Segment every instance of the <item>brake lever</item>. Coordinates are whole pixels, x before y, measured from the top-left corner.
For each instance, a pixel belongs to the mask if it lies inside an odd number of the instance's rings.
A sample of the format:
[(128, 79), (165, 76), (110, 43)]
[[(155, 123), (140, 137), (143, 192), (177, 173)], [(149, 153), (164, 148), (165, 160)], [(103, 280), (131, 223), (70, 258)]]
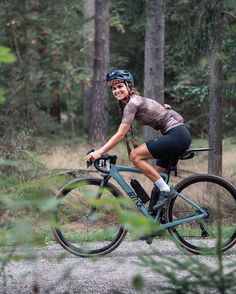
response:
[[(86, 161), (87, 167), (87, 168), (91, 166), (93, 162), (94, 161)], [(94, 149), (90, 149), (92, 150), (88, 151), (86, 155), (90, 154), (90, 153), (94, 152)]]

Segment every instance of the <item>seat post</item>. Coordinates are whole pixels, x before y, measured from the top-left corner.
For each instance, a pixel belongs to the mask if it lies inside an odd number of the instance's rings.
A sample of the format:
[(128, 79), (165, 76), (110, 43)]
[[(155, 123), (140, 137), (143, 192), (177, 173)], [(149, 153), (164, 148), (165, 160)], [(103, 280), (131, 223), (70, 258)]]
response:
[[(179, 159), (179, 155), (172, 156), (171, 154), (171, 158), (169, 162), (168, 169), (168, 177), (170, 177), (172, 169), (175, 173), (175, 176), (177, 176), (177, 164)], [(172, 164), (175, 163), (174, 165)]]

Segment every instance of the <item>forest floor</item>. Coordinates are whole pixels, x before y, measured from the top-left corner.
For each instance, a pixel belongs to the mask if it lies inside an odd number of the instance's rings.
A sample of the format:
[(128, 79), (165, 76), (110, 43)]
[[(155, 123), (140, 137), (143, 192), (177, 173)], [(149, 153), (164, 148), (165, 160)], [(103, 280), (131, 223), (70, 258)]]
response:
[[(180, 289), (178, 293), (175, 282), (171, 282), (171, 278), (176, 275), (178, 281), (183, 285), (185, 277), (189, 280), (189, 273), (179, 266), (179, 270), (169, 275), (170, 281), (166, 275), (155, 272), (155, 267), (150, 263), (145, 263), (141, 261), (141, 257), (146, 256), (154, 259), (157, 264), (172, 258), (181, 264), (191, 261), (195, 263), (195, 267), (191, 267), (193, 272), (196, 265), (201, 264), (210, 278), (213, 272), (218, 266), (218, 259), (213, 256), (195, 256), (186, 254), (176, 247), (174, 243), (157, 238), (150, 246), (143, 241), (124, 242), (114, 251), (108, 255), (97, 259), (79, 258), (67, 252), (57, 244), (53, 243), (41, 247), (36, 246), (31, 250), (35, 257), (31, 259), (24, 258), (13, 260), (5, 266), (7, 280), (0, 292), (6, 294), (26, 294), (30, 293), (59, 294), (71, 293), (78, 294), (128, 294), (183, 293)], [(204, 289), (199, 282), (195, 293), (207, 294), (212, 293), (221, 293), (213, 286), (214, 282), (209, 280), (208, 284), (204, 283)], [(228, 266), (235, 258), (236, 254), (235, 247), (223, 255), (223, 260), (224, 270), (228, 272)], [(139, 289), (134, 287), (133, 281), (135, 277), (140, 281), (139, 285)], [(18, 247), (17, 250), (18, 255), (22, 255), (22, 248)], [(235, 293), (233, 289), (225, 292), (230, 293)], [(160, 253), (163, 257), (159, 257), (156, 253)], [(214, 276), (216, 285), (218, 279)], [(191, 280), (196, 279), (192, 275)], [(23, 254), (28, 253), (23, 250)], [(202, 273), (198, 273), (199, 278)], [(162, 290), (157, 287), (163, 287)]]

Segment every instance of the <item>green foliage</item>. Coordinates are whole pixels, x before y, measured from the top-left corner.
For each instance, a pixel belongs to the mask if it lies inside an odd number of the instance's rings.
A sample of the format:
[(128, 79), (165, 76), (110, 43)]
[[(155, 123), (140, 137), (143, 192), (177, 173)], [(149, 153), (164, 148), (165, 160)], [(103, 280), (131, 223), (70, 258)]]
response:
[(139, 214), (139, 213), (132, 211), (121, 210), (120, 213), (120, 218), (121, 222), (127, 229), (130, 233), (134, 235), (139, 236), (149, 235), (157, 231), (159, 227), (157, 225), (153, 220), (153, 219), (148, 220), (145, 216)]
[[(43, 177), (36, 179), (32, 179), (32, 170), (30, 175), (27, 179), (25, 174), (24, 177), (5, 176), (4, 174), (0, 173), (0, 182), (1, 186), (0, 193), (0, 212), (1, 216), (0, 227), (0, 241), (2, 245), (12, 245), (16, 246), (20, 244), (24, 245), (35, 244), (33, 245), (45, 244), (45, 240), (51, 237), (51, 232), (49, 218), (49, 213), (51, 212), (57, 207), (58, 203), (54, 197), (55, 191), (61, 187), (68, 180), (68, 176), (63, 174), (59, 176)], [(44, 174), (47, 172), (44, 168)], [(21, 162), (21, 169), (23, 166)]]
[(0, 46), (0, 62), (5, 63), (13, 63), (16, 59), (15, 55), (14, 54), (10, 52), (10, 49), (4, 46)]
[(133, 279), (132, 283), (133, 282), (134, 289), (138, 291), (142, 291), (142, 290), (144, 286), (144, 281), (142, 276), (140, 275), (136, 275)]
[[(16, 59), (14, 54), (10, 52), (10, 49), (4, 46), (0, 46), (0, 63), (13, 63)], [(0, 88), (0, 104), (4, 102), (5, 100), (4, 93), (3, 89)]]
[[(21, 180), (32, 178), (41, 175), (45, 172), (45, 169), (38, 159), (36, 153), (29, 151), (36, 148), (39, 150), (43, 143), (38, 139), (32, 137), (32, 131), (22, 130), (18, 133), (10, 129), (2, 138), (0, 153), (0, 159), (1, 157), (0, 166), (0, 170), (4, 175), (9, 176), (17, 176)], [(8, 130), (9, 126), (6, 126), (5, 123), (1, 126), (4, 127), (5, 125), (5, 129)]]
[[(176, 85), (170, 86), (168, 89), (166, 86), (166, 92), (169, 97), (165, 100), (175, 109), (181, 113), (186, 123), (191, 130), (192, 135), (196, 137), (205, 136), (203, 135), (207, 133), (208, 123), (206, 123), (208, 120), (208, 110), (209, 90), (208, 86), (203, 84), (200, 86), (195, 85), (191, 85), (191, 81), (187, 80), (183, 80), (183, 82)], [(195, 115), (192, 113), (195, 112)]]
[[(16, 125), (20, 128), (32, 129), (34, 134), (42, 135), (58, 131), (59, 110), (71, 113), (71, 108), (74, 108), (72, 113), (77, 113), (81, 105), (81, 101), (77, 96), (82, 94), (78, 89), (78, 85), (84, 70), (83, 67), (83, 61), (84, 57), (81, 50), (83, 45), (82, 32), (75, 29), (75, 23), (78, 28), (82, 20), (81, 10), (82, 8), (82, 1), (66, 1), (58, 5), (52, 5), (42, 0), (40, 3), (21, 2), (1, 3), (0, 6), (2, 27), (4, 27), (3, 38), (3, 42), (14, 50), (17, 57), (17, 61), (16, 66), (10, 69), (6, 66), (2, 67), (0, 80), (4, 87), (9, 89), (7, 95), (9, 103), (5, 104), (2, 110), (2, 117), (14, 130)], [(6, 117), (9, 112), (16, 114), (12, 117)], [(6, 76), (14, 77), (14, 79), (4, 78)], [(70, 101), (74, 101), (72, 105)]]
[(216, 268), (207, 266), (204, 262), (200, 262), (196, 257), (186, 256), (181, 261), (175, 257), (163, 256), (161, 253), (155, 252), (155, 256), (158, 256), (158, 263), (153, 256), (145, 256), (141, 257), (142, 263), (145, 266), (150, 267), (153, 271), (167, 279), (167, 285), (161, 284), (157, 284), (158, 291), (165, 291), (165, 293), (202, 293), (214, 290), (214, 293), (232, 293), (236, 290), (235, 277), (235, 268), (236, 264), (235, 261), (231, 262), (226, 266), (224, 268), (225, 274), (222, 275), (221, 265), (219, 263)]
[(0, 104), (4, 102), (5, 100), (4, 93), (3, 89), (0, 88)]

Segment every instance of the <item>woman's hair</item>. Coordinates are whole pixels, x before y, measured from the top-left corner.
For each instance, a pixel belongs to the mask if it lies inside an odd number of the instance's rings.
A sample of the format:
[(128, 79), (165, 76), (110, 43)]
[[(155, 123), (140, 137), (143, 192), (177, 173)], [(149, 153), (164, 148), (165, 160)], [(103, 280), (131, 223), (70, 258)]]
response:
[(129, 90), (130, 94), (131, 95), (135, 95), (133, 94), (139, 95), (139, 93), (137, 89), (132, 85), (133, 84), (129, 82), (125, 82)]
[[(134, 135), (133, 130), (132, 124), (131, 124), (129, 132), (130, 132), (131, 136), (131, 141), (134, 148), (136, 148), (138, 145)], [(121, 100), (117, 100), (118, 102), (119, 109), (121, 116), (122, 117), (123, 117), (124, 105), (122, 101)], [(126, 147), (127, 146), (128, 155), (130, 155), (131, 151), (131, 149), (128, 138), (127, 133), (125, 136)], [(132, 94), (132, 91), (130, 95), (137, 94), (135, 93)]]

